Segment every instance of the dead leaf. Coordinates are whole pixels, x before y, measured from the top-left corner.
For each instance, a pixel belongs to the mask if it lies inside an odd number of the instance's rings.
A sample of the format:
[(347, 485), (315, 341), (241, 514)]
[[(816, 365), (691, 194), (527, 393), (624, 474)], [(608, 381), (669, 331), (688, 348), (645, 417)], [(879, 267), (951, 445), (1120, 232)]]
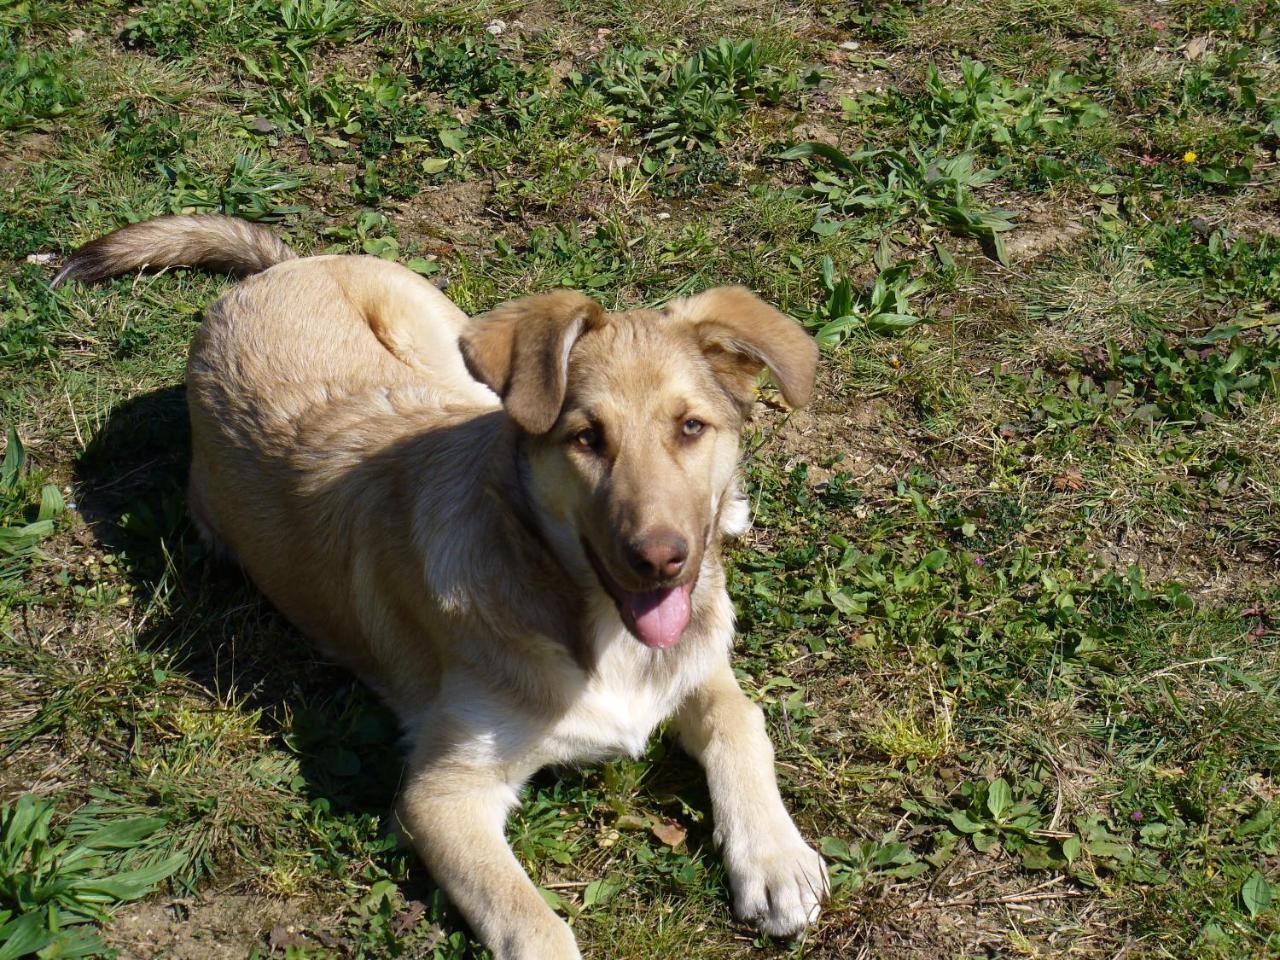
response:
[(1052, 488), (1058, 492), (1073, 492), (1082, 490), (1085, 485), (1082, 475), (1079, 470), (1073, 468), (1067, 470), (1052, 480)]
[(683, 844), (687, 836), (687, 830), (674, 821), (667, 821), (656, 824), (652, 827), (652, 833), (661, 842), (674, 849)]
[(1188, 41), (1183, 50), (1184, 57), (1188, 60), (1194, 61), (1202, 58), (1208, 49), (1210, 42), (1209, 37), (1195, 37)]
[(393, 932), (397, 937), (401, 937), (416, 927), (426, 912), (425, 908), (420, 901), (411, 901), (403, 911), (396, 917), (392, 927)]
[(278, 951), (283, 952), (289, 947), (304, 947), (308, 944), (305, 934), (288, 925), (281, 924), (274, 927), (268, 935), (268, 945), (273, 952)]

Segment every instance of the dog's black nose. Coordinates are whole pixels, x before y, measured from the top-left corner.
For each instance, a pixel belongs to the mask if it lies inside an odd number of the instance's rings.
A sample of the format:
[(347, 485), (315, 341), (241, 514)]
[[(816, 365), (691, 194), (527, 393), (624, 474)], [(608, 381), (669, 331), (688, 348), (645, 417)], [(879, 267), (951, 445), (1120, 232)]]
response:
[(688, 542), (681, 536), (671, 529), (658, 529), (647, 534), (628, 548), (628, 558), (634, 570), (643, 577), (654, 580), (665, 580), (676, 576), (681, 572), (688, 556)]

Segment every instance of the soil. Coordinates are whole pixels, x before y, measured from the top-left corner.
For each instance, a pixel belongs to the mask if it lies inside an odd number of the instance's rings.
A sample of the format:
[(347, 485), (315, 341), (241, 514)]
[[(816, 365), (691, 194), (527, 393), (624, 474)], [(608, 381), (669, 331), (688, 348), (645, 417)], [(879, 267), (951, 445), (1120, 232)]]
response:
[(57, 138), (51, 134), (39, 133), (30, 133), (17, 137), (11, 148), (4, 144), (8, 138), (0, 138), (0, 174), (25, 168), (31, 163), (39, 160), (55, 151), (57, 144)]
[(326, 919), (313, 899), (276, 900), (240, 894), (213, 894), (196, 900), (153, 900), (131, 906), (117, 913), (103, 939), (119, 952), (119, 960), (243, 960), (254, 946), (266, 950), (282, 949), (292, 943), (314, 943), (316, 935), (303, 937), (302, 930), (325, 929)]
[(401, 206), (394, 217), (398, 234), (402, 239), (415, 238), (426, 252), (442, 255), (456, 248), (471, 246), (472, 238), (488, 233), (480, 228), (487, 226), (492, 231), (492, 219), (487, 210), (493, 190), (491, 182), (486, 179), (450, 183), (425, 190)]
[(1069, 245), (1073, 240), (1085, 234), (1086, 229), (1079, 221), (1065, 221), (1033, 213), (1028, 220), (1019, 224), (1005, 239), (1005, 248), (1010, 262), (1016, 264), (1030, 262)]
[(809, 483), (817, 485), (828, 482), (836, 471), (846, 473), (865, 486), (876, 486), (887, 482), (909, 464), (920, 460), (919, 454), (903, 435), (900, 421), (891, 404), (885, 398), (873, 397), (860, 400), (843, 396), (839, 384), (833, 382), (840, 375), (822, 364), (812, 406), (788, 413), (764, 406), (757, 407), (756, 424), (771, 433), (766, 441), (782, 452), (787, 466), (800, 461), (807, 462)]

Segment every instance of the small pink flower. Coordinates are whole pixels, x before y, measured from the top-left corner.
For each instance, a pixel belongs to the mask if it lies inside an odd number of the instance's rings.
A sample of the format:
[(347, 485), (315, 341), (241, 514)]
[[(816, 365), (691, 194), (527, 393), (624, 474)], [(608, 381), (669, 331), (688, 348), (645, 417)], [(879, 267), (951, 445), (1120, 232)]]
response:
[(1143, 813), (1139, 810), (1134, 810), (1131, 815), (1131, 819), (1135, 822), (1141, 822), (1144, 817)]
[(974, 565), (981, 568), (985, 566), (985, 558), (980, 555), (974, 555)]

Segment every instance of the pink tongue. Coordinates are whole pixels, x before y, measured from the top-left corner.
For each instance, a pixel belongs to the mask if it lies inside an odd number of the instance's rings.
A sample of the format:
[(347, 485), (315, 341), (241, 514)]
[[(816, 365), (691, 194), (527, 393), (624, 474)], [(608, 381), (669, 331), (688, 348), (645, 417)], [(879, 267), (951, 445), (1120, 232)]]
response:
[(674, 646), (680, 639), (690, 620), (691, 610), (690, 595), (692, 584), (641, 593), (624, 593), (625, 612), (634, 625), (639, 639), (647, 646), (658, 649), (667, 649)]

